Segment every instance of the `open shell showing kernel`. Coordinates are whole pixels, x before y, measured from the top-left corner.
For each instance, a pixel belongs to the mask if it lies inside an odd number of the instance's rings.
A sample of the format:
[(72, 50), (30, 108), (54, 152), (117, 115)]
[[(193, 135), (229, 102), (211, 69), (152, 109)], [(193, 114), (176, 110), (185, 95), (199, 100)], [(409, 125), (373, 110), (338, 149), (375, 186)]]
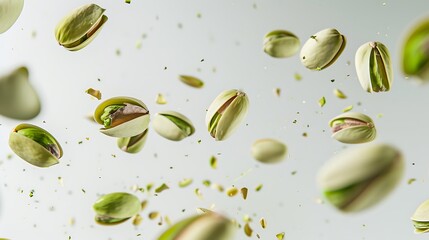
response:
[(369, 142), (375, 139), (376, 135), (376, 129), (372, 119), (368, 116), (364, 114), (360, 113), (352, 112), (346, 112), (332, 119), (329, 124), (332, 129), (332, 137), (337, 140), (344, 143), (362, 143)]

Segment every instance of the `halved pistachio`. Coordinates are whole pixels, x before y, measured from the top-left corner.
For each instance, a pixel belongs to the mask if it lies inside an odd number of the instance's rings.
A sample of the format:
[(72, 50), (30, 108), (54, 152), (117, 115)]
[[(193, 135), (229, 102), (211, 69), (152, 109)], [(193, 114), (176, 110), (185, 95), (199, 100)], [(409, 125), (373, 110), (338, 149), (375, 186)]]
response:
[(209, 211), (200, 215), (193, 216), (180, 221), (164, 232), (157, 240), (232, 240), (234, 236), (235, 227), (232, 221), (218, 214), (211, 211)]
[(16, 21), (20, 15), (22, 11), (24, 3), (24, 0), (0, 0), (0, 34), (6, 32)]
[(123, 192), (117, 192), (113, 193), (107, 194), (101, 197), (94, 203), (93, 208), (96, 213), (95, 220), (97, 223), (107, 225), (119, 224), (125, 221), (139, 213), (141, 209), (141, 205), (139, 199), (135, 196), (131, 194)]
[(238, 90), (232, 89), (234, 90), (228, 90), (223, 92), (217, 96), (208, 109), (206, 116), (206, 123), (208, 130), (211, 135), (215, 140), (220, 141), (224, 140), (232, 134), (238, 126), (243, 120), (247, 113), (249, 102), (247, 95), (243, 92)]
[(147, 129), (142, 133), (132, 137), (118, 138), (117, 143), (118, 147), (122, 150), (129, 153), (136, 153), (140, 152), (142, 148), (143, 148), (147, 138), (148, 129)]
[(355, 58), (355, 65), (358, 78), (361, 85), (364, 90), (368, 92), (382, 92), (390, 90), (393, 79), (393, 74), (389, 51), (386, 46), (379, 42), (368, 42), (359, 47), (356, 53)]
[(292, 56), (296, 54), (299, 49), (300, 45), (300, 41), (298, 37), (292, 33), (288, 31), (284, 30), (277, 30), (269, 32), (265, 35), (264, 40), (264, 47), (263, 45), (264, 52), (273, 57), (278, 58), (283, 58)]
[(156, 114), (152, 122), (154, 129), (157, 133), (163, 137), (173, 141), (179, 141), (191, 135), (196, 131), (191, 121), (185, 116), (177, 112), (171, 111), (161, 112)]
[(196, 88), (202, 88), (204, 86), (204, 82), (198, 78), (192, 76), (186, 75), (180, 75), (179, 78), (181, 81), (189, 86)]
[(14, 128), (9, 137), (9, 145), (13, 152), (15, 153), (24, 160), (33, 165), (40, 167), (49, 167), (58, 163), (63, 154), (61, 146), (58, 142), (50, 133), (43, 129), (37, 126), (29, 124), (20, 124)]
[(375, 205), (388, 195), (396, 186), (402, 177), (404, 170), (404, 161), (402, 155), (399, 150), (390, 145), (384, 144), (373, 144), (358, 148), (348, 149), (338, 154), (325, 164), (320, 171), (318, 177), (318, 183), (328, 201), (337, 208), (342, 211), (349, 212), (357, 212)]
[(285, 158), (287, 152), (287, 148), (285, 144), (282, 143), (282, 142), (275, 139), (259, 139), (253, 143), (251, 150), (252, 156), (257, 160), (263, 163), (275, 163), (279, 162)]
[(107, 16), (102, 14), (106, 10), (95, 4), (87, 4), (76, 9), (72, 11), (60, 21), (56, 27), (55, 32), (55, 36), (58, 43), (67, 49), (71, 51), (76, 51), (81, 49), (89, 44), (97, 35), (100, 31), (105, 22), (109, 19)]
[(346, 40), (345, 36), (340, 34), (337, 30), (332, 28), (328, 28), (320, 31), (309, 38), (302, 48), (300, 54), (300, 58), (303, 65), (308, 68), (312, 70), (321, 70), (329, 66), (334, 63), (341, 54), (344, 49), (346, 44)]
[(415, 233), (424, 233), (429, 232), (429, 200), (427, 200), (422, 203), (419, 206), (415, 211), (411, 219), (415, 228)]
[(351, 112), (346, 112), (332, 119), (329, 123), (333, 133), (332, 137), (341, 142), (346, 143), (362, 143), (369, 142), (375, 139), (376, 135), (376, 129), (374, 125), (373, 121), (370, 117), (366, 115), (361, 113)]
[(137, 99), (129, 97), (114, 97), (102, 102), (96, 109), (94, 113), (94, 118), (99, 124), (103, 124), (104, 128), (99, 129), (101, 132), (109, 136), (124, 138), (136, 136), (144, 132), (148, 126), (150, 117), (148, 109), (144, 103)]
[(20, 67), (8, 75), (0, 77), (0, 114), (10, 118), (26, 120), (36, 117), (40, 113), (41, 107), (39, 98), (36, 92), (29, 82), (29, 73), (27, 67)]

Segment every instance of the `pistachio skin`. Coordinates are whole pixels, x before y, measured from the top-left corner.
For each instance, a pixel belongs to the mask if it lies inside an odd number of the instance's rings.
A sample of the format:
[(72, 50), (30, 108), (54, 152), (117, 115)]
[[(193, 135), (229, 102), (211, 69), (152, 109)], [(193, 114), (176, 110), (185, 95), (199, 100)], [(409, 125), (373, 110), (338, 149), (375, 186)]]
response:
[(268, 139), (259, 139), (255, 141), (252, 145), (251, 152), (253, 157), (260, 162), (269, 164), (272, 163), (277, 163), (283, 160), (285, 157), (287, 153), (287, 148), (285, 144), (284, 144), (280, 141), (275, 139), (271, 139), (267, 138)]
[(426, 200), (418, 206), (418, 207), (415, 211), (411, 219), (415, 228), (415, 233), (424, 233), (429, 232), (429, 200)]
[(296, 54), (300, 47), (300, 40), (296, 35), (291, 32), (284, 30), (275, 30), (266, 34), (264, 38), (264, 44), (263, 48), (264, 52), (272, 57), (277, 58), (283, 58), (290, 57)]
[(94, 203), (93, 208), (96, 213), (95, 221), (99, 223), (108, 225), (120, 223), (130, 218), (139, 213), (141, 209), (141, 205), (139, 199), (135, 196), (131, 194), (124, 192), (116, 192), (108, 194), (101, 197)]
[(156, 132), (163, 137), (170, 140), (175, 141), (179, 141), (187, 137), (192, 135), (195, 131), (195, 129), (191, 121), (187, 117), (180, 113), (173, 111), (167, 111), (161, 112), (156, 114), (152, 122), (153, 127)]
[(344, 143), (354, 144), (370, 142), (376, 138), (376, 129), (372, 119), (368, 116), (364, 114), (355, 112), (346, 112), (341, 114), (330, 120), (329, 124), (333, 132), (332, 137), (338, 141)]
[(24, 4), (24, 0), (0, 0), (0, 34), (1, 34), (5, 32), (12, 27), (20, 15), (22, 11)]

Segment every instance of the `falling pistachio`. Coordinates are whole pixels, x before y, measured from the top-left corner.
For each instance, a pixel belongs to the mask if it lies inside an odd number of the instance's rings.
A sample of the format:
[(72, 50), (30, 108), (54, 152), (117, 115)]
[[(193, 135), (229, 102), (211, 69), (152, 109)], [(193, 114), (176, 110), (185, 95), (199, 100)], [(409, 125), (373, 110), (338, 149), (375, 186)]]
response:
[(141, 205), (139, 199), (135, 196), (131, 194), (123, 192), (117, 192), (113, 193), (107, 194), (98, 199), (93, 206), (94, 211), (96, 212), (95, 221), (100, 224), (107, 225), (119, 224), (125, 221), (138, 214), (141, 209)]
[(300, 45), (300, 41), (298, 37), (292, 33), (288, 31), (284, 30), (275, 30), (266, 34), (264, 38), (264, 44), (263, 48), (264, 52), (273, 57), (277, 58), (281, 58), (290, 57), (296, 54), (299, 49)]
[(346, 112), (332, 119), (329, 123), (333, 133), (332, 137), (341, 142), (346, 143), (362, 143), (369, 142), (375, 139), (376, 135), (376, 129), (374, 125), (373, 120), (368, 116), (361, 113), (351, 112)]
[(195, 131), (195, 129), (191, 121), (185, 116), (177, 112), (171, 111), (161, 112), (156, 114), (152, 122), (153, 123), (153, 127), (156, 132), (163, 137), (173, 141), (179, 141), (187, 137), (192, 135)]
[(0, 0), (0, 34), (5, 32), (11, 27), (12, 27), (20, 15), (22, 11), (24, 4), (24, 0)]
[(333, 92), (333, 94), (337, 97), (341, 99), (346, 99), (347, 97), (342, 91), (338, 89), (334, 89)]
[(189, 86), (196, 88), (202, 88), (204, 86), (204, 82), (198, 78), (192, 76), (186, 75), (179, 75), (179, 79), (184, 83)]
[(429, 232), (429, 200), (426, 200), (418, 206), (413, 215), (411, 218), (412, 221), (415, 229), (415, 233), (425, 233)]
[(285, 144), (282, 143), (282, 142), (275, 139), (259, 139), (254, 142), (251, 149), (252, 156), (257, 160), (263, 163), (275, 163), (279, 162), (285, 158), (287, 152), (287, 148)]
[(90, 95), (94, 97), (99, 100), (101, 99), (102, 95), (100, 91), (98, 90), (92, 89), (94, 88), (90, 88), (85, 91), (85, 92)]
[(323, 107), (326, 103), (326, 99), (323, 95), (319, 100), (318, 102), (320, 107)]
[(147, 128), (144, 132), (135, 136), (131, 137), (118, 138), (117, 143), (118, 147), (122, 150), (129, 153), (136, 153), (140, 152), (142, 148), (143, 148), (147, 138), (148, 134), (148, 130)]

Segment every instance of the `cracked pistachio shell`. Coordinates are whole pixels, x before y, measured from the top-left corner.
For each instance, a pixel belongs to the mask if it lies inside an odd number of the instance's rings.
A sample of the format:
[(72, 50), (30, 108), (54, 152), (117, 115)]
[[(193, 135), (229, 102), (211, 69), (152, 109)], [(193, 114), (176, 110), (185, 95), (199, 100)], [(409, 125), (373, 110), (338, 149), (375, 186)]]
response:
[(171, 111), (166, 111), (162, 112), (156, 114), (153, 119), (152, 122), (154, 130), (161, 136), (170, 140), (175, 141), (179, 141), (191, 135), (196, 131), (191, 121), (185, 116), (177, 112)]
[(233, 240), (235, 229), (235, 227), (232, 221), (216, 213), (212, 212), (208, 212), (203, 214), (194, 216), (188, 218), (178, 222), (171, 227), (162, 234), (157, 240)]
[(118, 147), (122, 150), (129, 153), (136, 153), (140, 152), (142, 148), (143, 148), (147, 138), (148, 134), (148, 129), (147, 129), (142, 133), (132, 137), (120, 138), (118, 138), (117, 143)]
[(129, 97), (115, 97), (106, 100), (99, 105), (96, 109), (94, 113), (94, 120), (98, 123), (104, 126), (104, 122), (101, 120), (101, 116), (103, 115), (105, 108), (112, 105), (129, 104), (141, 107), (147, 111), (147, 113), (141, 116), (136, 117), (130, 120), (128, 120), (116, 126), (107, 128), (103, 127), (100, 130), (103, 134), (114, 137), (125, 138), (135, 136), (140, 134), (145, 131), (148, 127), (149, 122), (150, 118), (149, 112), (145, 104), (141, 101), (135, 98)]
[(352, 144), (369, 142), (375, 139), (376, 135), (376, 129), (374, 125), (373, 120), (368, 116), (364, 114), (355, 112), (346, 112), (332, 119), (329, 123), (333, 133), (332, 137), (337, 140), (344, 143), (350, 143)]
[(24, 0), (0, 0), (0, 34), (6, 32), (16, 21), (20, 15), (22, 11), (24, 3)]
[(58, 43), (67, 49), (71, 51), (76, 51), (81, 49), (89, 44), (98, 34), (101, 30), (104, 24), (108, 20), (107, 16), (103, 15), (105, 10), (99, 6), (95, 4), (87, 4), (76, 9), (72, 11), (60, 21), (56, 27), (55, 32), (55, 36)]
[(404, 171), (404, 161), (402, 155), (399, 150), (390, 145), (384, 144), (375, 144), (349, 149), (339, 153), (326, 163), (319, 172), (318, 179), (318, 183), (328, 201), (339, 210), (346, 212), (357, 212), (368, 208), (375, 205), (387, 196), (397, 185), (401, 179)]
[(18, 119), (23, 120), (27, 120), (36, 117), (40, 113), (41, 107), (40, 101), (38, 96), (36, 92), (29, 82), (29, 73), (27, 67), (20, 67), (8, 75), (0, 77), (0, 114), (10, 118)]
[(356, 53), (355, 58), (355, 65), (358, 78), (361, 85), (364, 90), (368, 92), (384, 92), (390, 90), (393, 79), (393, 74), (391, 61), (389, 52), (386, 46), (379, 42), (368, 42), (359, 47)]
[(257, 160), (263, 163), (275, 163), (279, 162), (284, 159), (287, 153), (287, 148), (285, 144), (275, 139), (259, 139), (253, 143), (251, 150), (252, 156)]
[(288, 31), (282, 30), (276, 30), (266, 34), (264, 38), (264, 47), (263, 45), (264, 52), (273, 57), (278, 58), (283, 58), (290, 57), (296, 54), (300, 47), (300, 41), (298, 37), (292, 33)]
[(411, 219), (415, 228), (415, 233), (424, 233), (429, 232), (429, 200), (425, 200), (422, 204), (421, 203), (415, 211)]
[(104, 224), (108, 225), (120, 223), (132, 217), (140, 212), (141, 208), (141, 204), (138, 198), (131, 194), (123, 192), (117, 192), (113, 193), (107, 194), (101, 197), (94, 203), (93, 208), (96, 213), (95, 221), (100, 224)]
[(63, 153), (60, 145), (56, 139), (47, 131), (37, 126), (29, 124), (21, 124), (14, 128), (9, 137), (9, 145), (13, 152), (21, 158), (31, 164), (35, 166), (42, 167), (49, 167), (58, 163), (59, 163), (59, 158), (61, 158)]
[(329, 28), (318, 32), (309, 38), (303, 46), (300, 53), (300, 58), (303, 65), (309, 69), (314, 70), (321, 70), (329, 66), (334, 63), (341, 54), (344, 49), (346, 44), (346, 40), (345, 36), (340, 34), (336, 29)]
[(220, 141), (224, 140), (230, 136), (236, 129), (246, 116), (248, 108), (249, 102), (247, 95), (243, 92), (234, 89), (225, 91), (218, 95), (209, 107), (205, 119), (208, 130), (211, 135), (215, 140)]

